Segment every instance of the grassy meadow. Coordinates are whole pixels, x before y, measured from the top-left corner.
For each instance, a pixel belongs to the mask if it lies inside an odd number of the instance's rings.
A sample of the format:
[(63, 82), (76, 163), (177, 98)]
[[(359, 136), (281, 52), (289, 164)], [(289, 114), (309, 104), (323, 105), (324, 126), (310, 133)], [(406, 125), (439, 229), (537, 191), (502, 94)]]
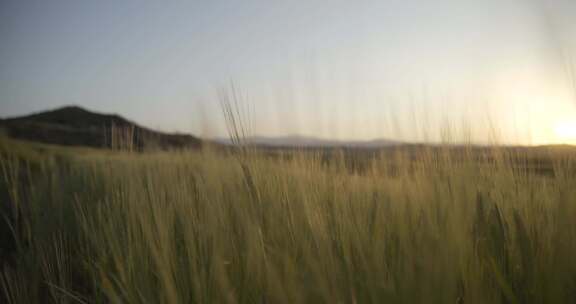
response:
[[(0, 196), (2, 200), (0, 294), (6, 303), (572, 303), (576, 302), (576, 155), (569, 147), (521, 151), (490, 147), (479, 156), (475, 148), (422, 147), (408, 152), (402, 149), (377, 153), (358, 166), (343, 152), (277, 152), (273, 155), (257, 151), (215, 151), (208, 147), (195, 151), (135, 153), (59, 147), (18, 142), (2, 138)], [(546, 163), (546, 173), (531, 169), (526, 160), (534, 153)]]

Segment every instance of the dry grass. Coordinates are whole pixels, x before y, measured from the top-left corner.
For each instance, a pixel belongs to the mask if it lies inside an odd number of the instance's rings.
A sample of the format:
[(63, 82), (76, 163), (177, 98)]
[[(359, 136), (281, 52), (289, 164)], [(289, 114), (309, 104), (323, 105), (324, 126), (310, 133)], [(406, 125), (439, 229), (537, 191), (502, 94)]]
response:
[(252, 151), (241, 159), (209, 151), (153, 154), (93, 153), (83, 156), (47, 157), (25, 177), (9, 177), (23, 170), (10, 172), (17, 166), (26, 167), (25, 161), (4, 153), (2, 191), (11, 194), (4, 197), (2, 204), (17, 204), (20, 218), (5, 217), (20, 228), (15, 238), (20, 243), (10, 256), (6, 256), (0, 281), (5, 298), (12, 303), (44, 303), (49, 299), (54, 303), (101, 302), (128, 303), (362, 303), (377, 302), (406, 303), (570, 303), (576, 299), (576, 225), (576, 179), (571, 169), (575, 163), (569, 156), (554, 156), (554, 174), (544, 176), (513, 168), (506, 153), (494, 150), (494, 162), (483, 164), (475, 160), (453, 160), (449, 154), (437, 156), (424, 153), (414, 161), (401, 154), (377, 158), (362, 173), (349, 173), (344, 158), (335, 156), (327, 163), (317, 154), (296, 154), (289, 158), (269, 158)]

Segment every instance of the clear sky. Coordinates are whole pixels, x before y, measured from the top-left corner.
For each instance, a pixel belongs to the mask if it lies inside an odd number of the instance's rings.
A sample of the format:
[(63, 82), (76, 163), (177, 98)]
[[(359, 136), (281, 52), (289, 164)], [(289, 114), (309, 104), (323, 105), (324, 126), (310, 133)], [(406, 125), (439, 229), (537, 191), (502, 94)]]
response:
[(1, 0), (0, 5), (0, 116), (5, 117), (74, 104), (98, 111), (119, 113), (141, 124), (167, 131), (182, 131), (207, 136), (223, 136), (225, 132), (216, 94), (217, 89), (229, 87), (231, 80), (244, 94), (253, 111), (255, 134), (267, 136), (304, 135), (341, 139), (369, 139), (382, 137), (409, 140), (439, 140), (448, 128), (454, 133), (469, 131), (473, 140), (482, 141), (491, 137), (490, 124), (494, 126), (501, 141), (531, 143), (566, 142), (576, 138), (576, 97), (567, 72), (570, 58), (576, 63), (576, 0), (434, 0), (317, 1), (311, 0), (275, 1), (227, 1), (45, 0)]

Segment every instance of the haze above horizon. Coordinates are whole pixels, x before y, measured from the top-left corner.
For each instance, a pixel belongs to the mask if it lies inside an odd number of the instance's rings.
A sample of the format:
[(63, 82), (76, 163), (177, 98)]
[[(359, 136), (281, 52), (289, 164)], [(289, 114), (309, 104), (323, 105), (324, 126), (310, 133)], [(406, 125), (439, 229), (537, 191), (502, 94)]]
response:
[(404, 1), (396, 0), (374, 1), (173, 1), (169, 3), (153, 1), (24, 1), (9, 0), (0, 2), (0, 116), (16, 116), (72, 104), (107, 113), (114, 112), (159, 130), (187, 132), (209, 137), (224, 137), (225, 127), (219, 106), (218, 90), (232, 91), (231, 81), (240, 93), (251, 115), (255, 135), (274, 137), (297, 135), (339, 140), (367, 140), (378, 138), (406, 141), (439, 141), (453, 130), (453, 137), (469, 137), (474, 141), (485, 141), (494, 136), (507, 143), (537, 144), (556, 143), (576, 143), (576, 2), (568, 0)]

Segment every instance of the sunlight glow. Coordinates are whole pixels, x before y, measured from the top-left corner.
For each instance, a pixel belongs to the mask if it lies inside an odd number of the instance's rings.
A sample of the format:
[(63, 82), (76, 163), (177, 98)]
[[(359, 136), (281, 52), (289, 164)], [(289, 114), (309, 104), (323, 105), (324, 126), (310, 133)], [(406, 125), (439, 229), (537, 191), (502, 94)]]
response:
[(555, 129), (555, 133), (557, 137), (561, 142), (566, 143), (576, 143), (576, 121), (564, 121), (556, 124)]

